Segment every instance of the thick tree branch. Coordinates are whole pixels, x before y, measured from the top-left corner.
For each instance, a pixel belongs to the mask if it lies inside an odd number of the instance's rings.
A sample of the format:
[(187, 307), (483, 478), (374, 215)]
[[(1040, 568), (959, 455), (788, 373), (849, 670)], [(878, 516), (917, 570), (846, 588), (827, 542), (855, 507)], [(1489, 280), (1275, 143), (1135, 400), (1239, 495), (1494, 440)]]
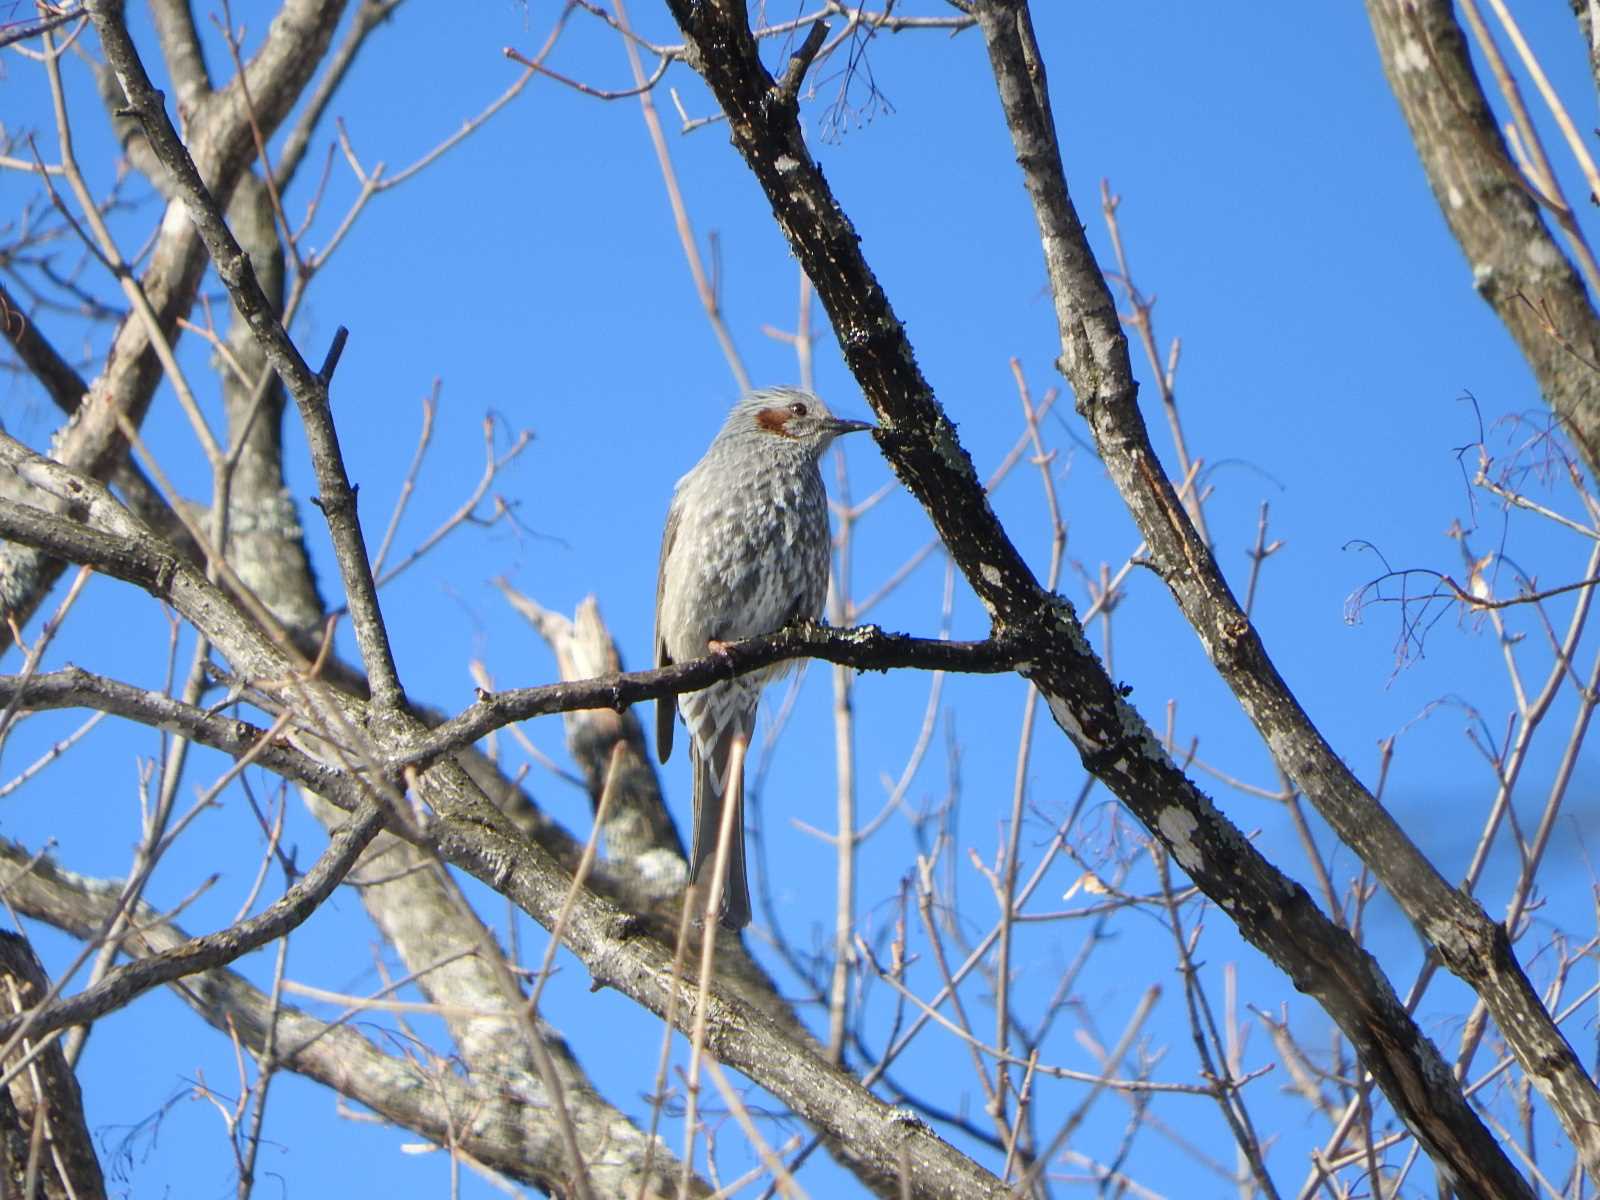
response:
[(1063, 369), (1095, 438), (1102, 460), (1134, 516), (1157, 567), (1210, 657), (1282, 768), (1340, 837), (1368, 865), (1447, 965), (1481, 994), (1524, 1069), (1555, 1109), (1593, 1176), (1600, 1167), (1600, 1096), (1517, 963), (1504, 928), (1445, 880), (1328, 744), (1283, 680), (1204, 541), (1193, 528), (1158, 460), (1136, 401), (1136, 388), (1113, 298), (1090, 249), (1067, 191), (1041, 62), (1025, 0), (982, 0), (977, 10), (1020, 166), (1037, 218), (1060, 327)]
[[(104, 1178), (85, 1117), (79, 1083), (58, 1039), (34, 1055), (35, 1041), (27, 1039), (1, 1064), (11, 1079), (7, 1089), (16, 1124), (0, 1130), (7, 1152), (4, 1175), (6, 1196), (39, 1196), (47, 1200), (104, 1200), (106, 1193)], [(23, 1012), (39, 1002), (50, 990), (49, 979), (26, 937), (0, 931), (0, 1012)], [(38, 1192), (28, 1192), (26, 1182), (32, 1175)]]
[(1440, 211), (1467, 258), (1474, 288), (1487, 301), (1515, 340), (1549, 406), (1557, 414), (1595, 479), (1600, 479), (1600, 319), (1580, 279), (1543, 220), (1539, 205), (1509, 152), (1481, 86), (1462, 31), (1449, 0), (1368, 0), (1366, 7), (1385, 72), (1406, 121)]
[[(1043, 591), (988, 507), (966, 454), (919, 370), (904, 332), (860, 250), (859, 240), (811, 157), (791, 104), (786, 103), (759, 57), (743, 4), (735, 0), (669, 0), (696, 64), (720, 102), (734, 143), (768, 196), (776, 218), (829, 313), (846, 359), (883, 424), (877, 439), (898, 476), (923, 504), (964, 574), (1005, 635), (1039, 651), (1022, 670), (1044, 693), (1053, 714), (1092, 771), (1136, 814), (1249, 939), (1289, 973), (1296, 986), (1316, 997), (1350, 1037), (1394, 1107), (1465, 1196), (1528, 1196), (1526, 1185), (1466, 1103), (1435, 1049), (1406, 1014), (1375, 962), (1320, 911), (1304, 890), (1277, 871), (1173, 764), (1144, 720), (1128, 705), (1089, 648), (1070, 606)], [(1033, 61), (1026, 85), (1043, 105), (1043, 65)]]

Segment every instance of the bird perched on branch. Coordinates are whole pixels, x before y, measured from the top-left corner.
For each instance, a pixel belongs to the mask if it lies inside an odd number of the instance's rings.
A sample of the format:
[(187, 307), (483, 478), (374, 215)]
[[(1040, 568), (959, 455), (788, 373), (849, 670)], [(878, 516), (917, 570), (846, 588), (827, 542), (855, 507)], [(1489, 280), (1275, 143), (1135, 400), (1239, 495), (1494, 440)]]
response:
[[(792, 387), (751, 391), (734, 406), (701, 461), (676, 485), (663, 535), (655, 607), (655, 665), (698, 659), (726, 644), (821, 616), (830, 569), (830, 536), (826, 497), (817, 463), (822, 451), (840, 434), (874, 428), (866, 423), (835, 418), (818, 396)], [(733, 804), (719, 922), (733, 931), (745, 927), (751, 917), (744, 853), (742, 757), (752, 735), (761, 688), (786, 668), (781, 664), (657, 702), (658, 757), (665, 764), (672, 750), (675, 706), (689, 731), (693, 795), (693, 837), (689, 882), (711, 877), (725, 804)]]

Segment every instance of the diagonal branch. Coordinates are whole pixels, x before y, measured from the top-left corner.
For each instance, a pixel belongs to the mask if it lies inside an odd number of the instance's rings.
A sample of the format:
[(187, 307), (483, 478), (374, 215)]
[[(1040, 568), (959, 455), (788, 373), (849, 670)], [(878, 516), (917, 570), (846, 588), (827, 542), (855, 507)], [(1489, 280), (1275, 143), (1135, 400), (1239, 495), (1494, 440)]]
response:
[(1526, 1073), (1553, 1107), (1593, 1178), (1600, 1176), (1600, 1095), (1518, 964), (1504, 926), (1491, 920), (1476, 901), (1451, 886), (1329, 745), (1278, 672), (1255, 628), (1231, 592), (1208, 546), (1195, 531), (1161, 468), (1138, 406), (1126, 344), (1108, 286), (1095, 261), (1066, 188), (1044, 75), (1025, 0), (984, 0), (977, 9), (1009, 128), (1038, 223), (1060, 327), (1063, 370), (1089, 423), (1102, 459), (1140, 528), (1156, 566), (1215, 666), (1283, 769), (1340, 837), (1374, 872), (1448, 968), (1482, 995)]
[[(1600, 479), (1600, 396), (1595, 387), (1594, 363), (1600, 362), (1600, 318), (1580, 278), (1542, 219), (1539, 203), (1511, 157), (1481, 85), (1453, 5), (1446, 0), (1367, 0), (1366, 8), (1385, 74), (1400, 106), (1441, 213), (1469, 263), (1473, 287), (1496, 312), (1533, 372), (1544, 400), (1560, 418), (1593, 476)], [(1564, 205), (1552, 213), (1559, 224), (1576, 221)]]
[[(1003, 633), (1041, 651), (1021, 671), (1037, 685), (1086, 764), (1142, 821), (1249, 938), (1324, 1006), (1350, 1038), (1396, 1110), (1464, 1196), (1523, 1196), (1529, 1189), (1464, 1100), (1435, 1048), (1412, 1022), (1374, 961), (1318, 909), (1306, 892), (1266, 861), (1169, 759), (1153, 731), (1128, 703), (1090, 650), (1070, 605), (1043, 591), (989, 508), (965, 452), (917, 366), (911, 345), (860, 249), (859, 240), (809, 153), (793, 105), (786, 102), (759, 57), (743, 4), (735, 0), (669, 0), (695, 63), (719, 100), (736, 147), (764, 189), (778, 222), (830, 315), (845, 357), (883, 424), (877, 439), (897, 474), (926, 509), (957, 563)], [(1088, 339), (1098, 337), (1124, 345), (1108, 296), (1105, 320), (1068, 326), (1069, 350), (1095, 362)], [(1002, 79), (1003, 95), (1044, 107), (1042, 65), (1034, 58), (1023, 77)]]

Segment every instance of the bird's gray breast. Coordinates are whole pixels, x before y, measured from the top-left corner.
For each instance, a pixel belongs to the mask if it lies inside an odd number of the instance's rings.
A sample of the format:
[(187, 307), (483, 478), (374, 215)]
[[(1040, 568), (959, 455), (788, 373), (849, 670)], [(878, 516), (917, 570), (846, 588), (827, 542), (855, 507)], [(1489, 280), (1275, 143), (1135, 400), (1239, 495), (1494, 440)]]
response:
[(679, 485), (680, 527), (666, 570), (663, 624), (672, 658), (678, 661), (703, 655), (708, 640), (729, 641), (771, 632), (796, 619), (819, 617), (826, 592), (829, 563), (829, 532), (825, 493), (816, 465), (808, 459), (798, 464), (780, 461), (704, 462)]

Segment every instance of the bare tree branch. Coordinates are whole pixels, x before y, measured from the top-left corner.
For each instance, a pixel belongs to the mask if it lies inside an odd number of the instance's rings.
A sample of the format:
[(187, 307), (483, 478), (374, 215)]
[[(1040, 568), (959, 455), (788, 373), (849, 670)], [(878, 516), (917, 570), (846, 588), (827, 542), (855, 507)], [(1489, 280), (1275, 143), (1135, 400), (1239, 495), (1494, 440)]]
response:
[(1600, 478), (1600, 404), (1595, 375), (1600, 359), (1600, 320), (1580, 279), (1542, 220), (1540, 205), (1510, 155), (1482, 89), (1452, 5), (1444, 0), (1368, 0), (1367, 9), (1385, 73), (1407, 123), (1440, 211), (1467, 258), (1474, 288), (1495, 310), (1533, 371), (1544, 400), (1559, 417), (1594, 477)]
[(1445, 880), (1332, 749), (1291, 693), (1166, 479), (1139, 411), (1126, 344), (1108, 287), (1093, 257), (1067, 192), (1041, 64), (1025, 0), (985, 0), (976, 7), (1017, 154), (1037, 218), (1056, 305), (1063, 349), (1061, 368), (1072, 384), (1105, 463), (1142, 531), (1157, 566), (1211, 658), (1283, 769), (1340, 836), (1370, 866), (1450, 969), (1483, 995), (1528, 1075), (1555, 1107), (1565, 1128), (1581, 1148), (1591, 1174), (1600, 1171), (1600, 1095), (1518, 964), (1505, 929)]
[[(136, 314), (123, 322), (107, 356), (107, 370), (90, 385), (97, 402), (86, 406), (58, 437), (52, 451), (61, 463), (96, 478), (105, 478), (126, 453), (122, 422), (138, 427), (162, 374), (151, 329)], [(343, 0), (288, 0), (250, 65), (253, 114), (260, 129), (273, 131), (294, 103), (338, 23)], [(170, 344), (177, 337), (179, 320), (190, 310), (206, 261), (203, 245), (189, 222), (164, 222), (138, 284), (155, 317), (159, 334)], [(227, 88), (210, 96), (188, 122), (190, 142), (200, 174), (219, 195), (227, 196), (254, 151), (250, 107), (244, 104), (238, 79)], [(61, 565), (27, 548), (0, 547), (0, 577), (6, 612), (20, 624), (36, 609), (60, 574)], [(0, 645), (10, 634), (0, 627)]]
[[(339, 1020), (326, 1022), (292, 1006), (279, 1004), (235, 971), (216, 966), (168, 984), (181, 999), (218, 1031), (239, 1037), (252, 1052), (265, 1052), (268, 1030), (276, 1027), (274, 1062), (321, 1083), (399, 1125), (443, 1145), (455, 1145), (482, 1164), (509, 1177), (549, 1191), (565, 1185), (570, 1167), (552, 1130), (542, 1127), (536, 1103), (519, 1119), (507, 1120), (507, 1077), (494, 1073), (464, 1074), (442, 1059), (429, 1062), (410, 1053), (387, 1054), (350, 1022), (367, 1007), (357, 1000)], [(6, 864), (5, 899), (19, 911), (79, 937), (93, 937), (113, 915), (121, 888), (61, 870), (52, 859), (30, 854), (12, 843), (0, 841), (0, 860)], [(645, 1155), (641, 1146), (627, 1144), (631, 1123), (613, 1109), (608, 1128), (614, 1155), (597, 1157), (588, 1165), (596, 1183), (610, 1195), (631, 1195), (639, 1184)], [(145, 906), (139, 907), (121, 949), (140, 960), (176, 949), (190, 940), (182, 930)], [(677, 1175), (677, 1159), (657, 1146), (651, 1185), (665, 1192)], [(569, 1086), (568, 1105), (587, 1107), (587, 1101)], [(551, 1053), (567, 1053), (559, 1036), (550, 1038)], [(704, 1196), (711, 1190), (696, 1178), (691, 1195)]]
[(254, 949), (280, 937), (308, 919), (341, 882), (383, 823), (383, 805), (370, 798), (334, 836), (325, 852), (303, 878), (263, 912), (217, 933), (196, 937), (161, 954), (117, 968), (100, 983), (73, 996), (24, 1015), (0, 1020), (0, 1038), (10, 1038), (24, 1032), (36, 1036), (94, 1019), (127, 1004), (136, 995), (194, 973), (227, 964)]
[[(877, 439), (897, 474), (924, 506), (969, 582), (1002, 630), (1038, 651), (1022, 672), (1041, 688), (1056, 720), (1078, 748), (1085, 764), (1160, 838), (1199, 886), (1306, 991), (1315, 996), (1359, 1047), (1364, 1063), (1435, 1161), (1465, 1193), (1486, 1196), (1528, 1195), (1527, 1186), (1450, 1081), (1438, 1052), (1409, 1019), (1375, 962), (1320, 913), (1308, 895), (1269, 864), (1180, 772), (1095, 659), (1068, 604), (1044, 593), (988, 507), (969, 460), (919, 370), (902, 328), (861, 253), (859, 241), (811, 158), (792, 106), (782, 104), (738, 0), (672, 1), (671, 8), (729, 122), (732, 139), (768, 196), (780, 225), (828, 311), (846, 359), (883, 423)], [(1002, 76), (1002, 98), (1046, 111), (1042, 66), (1035, 55), (1022, 76)], [(1108, 298), (1106, 319), (1090, 329), (1073, 322), (1071, 349), (1088, 351), (1087, 338), (1102, 337), (1126, 349)], [(999, 22), (1016, 8), (991, 5), (989, 18)], [(1023, 152), (1029, 172), (1045, 166)]]
[[(58, 1038), (37, 1051), (38, 1042), (26, 1038), (3, 1066), (9, 1078), (9, 1109), (18, 1123), (3, 1130), (4, 1145), (26, 1147), (21, 1157), (8, 1153), (6, 1167), (7, 1195), (40, 1196), (48, 1200), (103, 1200), (106, 1194), (103, 1174), (84, 1115), (79, 1085)], [(24, 1012), (48, 995), (49, 981), (28, 940), (18, 934), (0, 932), (0, 1008), (8, 1012)]]

